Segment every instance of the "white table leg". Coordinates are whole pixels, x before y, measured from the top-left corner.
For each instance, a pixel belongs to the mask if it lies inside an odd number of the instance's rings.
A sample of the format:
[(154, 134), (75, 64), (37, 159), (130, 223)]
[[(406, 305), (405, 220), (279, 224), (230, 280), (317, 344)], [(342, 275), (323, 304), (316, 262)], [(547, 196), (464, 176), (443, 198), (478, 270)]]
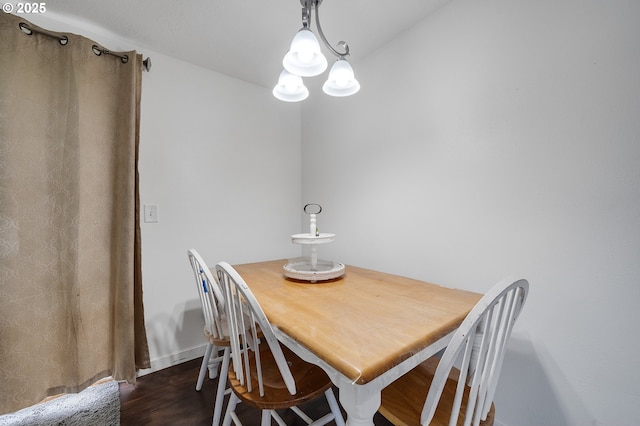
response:
[(342, 405), (347, 414), (346, 426), (374, 426), (373, 417), (379, 408), (381, 400), (380, 390), (370, 389), (364, 386), (355, 385), (344, 380), (339, 387), (339, 398)]

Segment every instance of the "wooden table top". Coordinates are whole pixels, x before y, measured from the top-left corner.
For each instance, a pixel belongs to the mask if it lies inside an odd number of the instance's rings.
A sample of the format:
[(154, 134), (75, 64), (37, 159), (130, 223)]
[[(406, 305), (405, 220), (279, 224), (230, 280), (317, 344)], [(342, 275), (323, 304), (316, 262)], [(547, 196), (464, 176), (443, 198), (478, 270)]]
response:
[(457, 328), (482, 295), (467, 291), (448, 288), (422, 281), (346, 265), (346, 275), (338, 280), (313, 284), (291, 280), (282, 275), (286, 259), (234, 266), (258, 299), (270, 322), (355, 383), (360, 384), (367, 383)]

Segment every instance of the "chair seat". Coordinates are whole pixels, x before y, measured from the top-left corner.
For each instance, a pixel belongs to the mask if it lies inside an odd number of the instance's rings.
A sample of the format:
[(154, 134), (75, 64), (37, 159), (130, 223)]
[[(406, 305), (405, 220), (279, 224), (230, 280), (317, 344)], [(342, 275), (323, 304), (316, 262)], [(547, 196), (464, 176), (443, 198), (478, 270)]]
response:
[(205, 336), (210, 344), (212, 344), (217, 347), (230, 347), (230, 341), (228, 336), (228, 332), (224, 337), (225, 338), (218, 338), (213, 336), (209, 331), (205, 324), (204, 332)]
[[(439, 362), (438, 357), (432, 357), (398, 379), (382, 390), (382, 399), (379, 412), (396, 426), (420, 426), (420, 419), (424, 403)], [(455, 378), (459, 376), (459, 370), (453, 367), (443, 390), (435, 415), (430, 424), (436, 426), (448, 426), (456, 390), (457, 382)], [(486, 420), (480, 422), (480, 425), (487, 426), (494, 425), (495, 407), (493, 403)], [(464, 425), (464, 411), (463, 409), (456, 425)], [(466, 406), (469, 387), (464, 392), (462, 407)]]
[(282, 345), (281, 346), (292, 374), (295, 380), (297, 393), (293, 396), (289, 393), (280, 373), (272, 353), (266, 345), (259, 345), (265, 393), (261, 398), (258, 391), (258, 381), (254, 356), (250, 356), (250, 367), (253, 392), (248, 392), (246, 386), (242, 386), (232, 369), (228, 371), (229, 381), (233, 391), (243, 402), (261, 410), (273, 410), (294, 407), (321, 395), (333, 385), (328, 376), (320, 367), (306, 362)]

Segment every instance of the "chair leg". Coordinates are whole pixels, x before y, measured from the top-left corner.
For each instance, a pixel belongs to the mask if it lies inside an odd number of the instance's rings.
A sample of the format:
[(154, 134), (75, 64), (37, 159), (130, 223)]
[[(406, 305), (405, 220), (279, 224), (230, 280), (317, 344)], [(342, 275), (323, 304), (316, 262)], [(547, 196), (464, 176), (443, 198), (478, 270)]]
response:
[(206, 348), (202, 363), (201, 364), (196, 386), (196, 390), (199, 391), (201, 390), (209, 362), (210, 357), (214, 346), (213, 344), (209, 343)]
[(213, 379), (212, 380), (216, 378), (218, 374), (218, 366), (220, 365), (219, 358), (219, 352), (220, 348), (216, 346), (215, 345), (212, 351), (212, 359), (209, 360), (208, 368), (209, 372), (209, 379)]
[(222, 413), (222, 408), (225, 392), (227, 381), (228, 370), (230, 361), (230, 347), (225, 347), (224, 352), (223, 359), (219, 376), (214, 407), (214, 412), (212, 426), (219, 426)]
[(261, 426), (271, 426), (271, 410), (262, 410), (261, 422)]
[(325, 393), (325, 396), (330, 407), (331, 411), (335, 416), (334, 420), (337, 426), (346, 426), (340, 409), (332, 389), (328, 389)]
[(239, 398), (234, 394), (236, 393), (231, 393), (231, 395), (229, 401), (227, 405), (227, 409), (225, 415), (222, 426), (230, 426), (232, 419), (232, 413), (234, 412), (235, 408), (239, 401)]

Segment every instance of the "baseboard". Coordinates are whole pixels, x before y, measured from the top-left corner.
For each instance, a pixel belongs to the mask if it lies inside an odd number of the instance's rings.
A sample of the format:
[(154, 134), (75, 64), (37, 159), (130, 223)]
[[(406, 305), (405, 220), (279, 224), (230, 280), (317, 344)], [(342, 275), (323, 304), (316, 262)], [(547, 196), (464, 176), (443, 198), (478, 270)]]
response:
[(138, 371), (137, 376), (140, 377), (166, 368), (186, 362), (203, 356), (207, 345), (203, 345), (182, 351), (178, 353), (154, 359), (151, 360), (151, 368)]

